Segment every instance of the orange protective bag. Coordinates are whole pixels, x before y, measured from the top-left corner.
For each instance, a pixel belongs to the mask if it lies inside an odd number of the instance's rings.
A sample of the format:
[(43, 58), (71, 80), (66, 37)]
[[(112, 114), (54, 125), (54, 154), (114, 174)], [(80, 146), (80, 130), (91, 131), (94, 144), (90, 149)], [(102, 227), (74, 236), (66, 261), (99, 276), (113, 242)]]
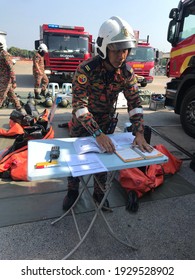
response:
[(119, 181), (121, 185), (127, 192), (130, 191), (135, 191), (137, 194), (138, 198), (142, 197), (144, 193), (145, 193), (156, 187), (155, 184), (154, 180), (150, 178), (138, 168), (130, 168), (126, 169), (120, 170), (119, 175)]
[[(24, 128), (26, 126), (24, 126), (16, 121), (15, 121), (10, 118), (9, 123), (9, 129), (0, 128), (0, 136), (8, 137), (12, 137), (23, 134), (25, 133)], [(44, 121), (48, 121), (49, 112), (48, 109), (45, 109), (40, 115), (42, 120)], [(36, 121), (34, 118), (34, 123), (35, 125)]]
[[(29, 127), (25, 127), (24, 130), (23, 134), (17, 136), (15, 141), (12, 146), (10, 146), (1, 151), (0, 156), (0, 177), (7, 176), (7, 174), (9, 174), (9, 178), (16, 181), (28, 181), (27, 174), (28, 149), (28, 144), (27, 144), (29, 140), (38, 139), (44, 139), (54, 138), (54, 131), (51, 125), (48, 129), (44, 129), (43, 125), (38, 124), (34, 124), (36, 125)], [(43, 115), (42, 116), (42, 120), (44, 121), (44, 125), (48, 123), (47, 116), (48, 118), (48, 110), (45, 110)], [(37, 134), (32, 132), (37, 132), (35, 131), (40, 131), (44, 134), (38, 135), (37, 139)], [(40, 138), (41, 135), (43, 136)]]
[(1, 128), (0, 129), (0, 135), (4, 136), (5, 137), (12, 137), (17, 135), (25, 133), (24, 132), (24, 131), (23, 127), (19, 124), (15, 122), (12, 120), (10, 120), (9, 124), (10, 128), (8, 130)]
[[(11, 151), (12, 146), (5, 149), (1, 155), (0, 156), (0, 174), (2, 175), (4, 172), (9, 171), (9, 174), (12, 180), (18, 181), (28, 181), (27, 176), (27, 171), (28, 151), (28, 146), (26, 142), (21, 148), (17, 149), (12, 152)], [(52, 138), (54, 138), (54, 132), (52, 127), (50, 127), (43, 139)], [(30, 140), (34, 138), (29, 139)]]
[(164, 170), (164, 174), (172, 174), (172, 175), (179, 171), (182, 164), (182, 160), (176, 157), (170, 152), (168, 150), (164, 145), (160, 144), (153, 147), (155, 148), (165, 155), (169, 158), (168, 162), (162, 164), (163, 170)]
[(161, 152), (169, 158), (168, 162), (161, 164), (157, 164), (151, 165), (146, 167), (146, 171), (142, 172), (139, 168), (132, 168), (124, 169), (119, 172), (119, 181), (122, 187), (126, 189), (127, 192), (134, 190), (137, 194), (139, 199), (141, 197), (147, 192), (154, 189), (159, 186), (164, 182), (164, 175), (172, 174), (172, 175), (179, 171), (179, 170), (181, 166), (182, 162), (181, 160), (177, 158), (167, 150), (165, 146), (160, 144), (153, 147), (155, 148)]

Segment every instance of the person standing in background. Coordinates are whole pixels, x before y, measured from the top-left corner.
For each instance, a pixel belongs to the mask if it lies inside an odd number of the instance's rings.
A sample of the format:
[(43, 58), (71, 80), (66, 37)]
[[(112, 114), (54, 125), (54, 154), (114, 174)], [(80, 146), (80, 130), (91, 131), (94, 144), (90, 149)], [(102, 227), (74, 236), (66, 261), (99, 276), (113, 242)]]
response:
[[(34, 88), (35, 99), (41, 99), (41, 95), (45, 96), (45, 92), (49, 81), (44, 71), (44, 54), (48, 52), (48, 49), (46, 45), (42, 43), (39, 47), (33, 58), (33, 73), (35, 81)], [(39, 95), (39, 89), (41, 85), (41, 92)]]
[(2, 42), (0, 42), (0, 108), (2, 108), (4, 102), (7, 96), (14, 105), (16, 109), (16, 110), (21, 111), (22, 107), (20, 102), (17, 96), (14, 91), (17, 86), (16, 81), (16, 76), (14, 71), (13, 64), (11, 57), (11, 56), (8, 52), (4, 50), (4, 46)]

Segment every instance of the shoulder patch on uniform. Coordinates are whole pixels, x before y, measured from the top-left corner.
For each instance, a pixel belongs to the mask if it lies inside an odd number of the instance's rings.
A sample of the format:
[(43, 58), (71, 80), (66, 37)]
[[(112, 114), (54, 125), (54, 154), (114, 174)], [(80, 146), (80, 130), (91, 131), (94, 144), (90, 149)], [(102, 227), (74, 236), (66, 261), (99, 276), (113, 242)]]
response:
[(87, 81), (87, 76), (85, 74), (82, 74), (78, 75), (78, 76), (77, 80), (79, 84), (85, 84)]
[(86, 66), (85, 64), (85, 69), (88, 71), (92, 70), (91, 69), (88, 64)]
[(93, 57), (95, 58), (91, 59), (88, 61), (87, 62), (83, 67), (84, 70), (88, 72), (90, 72), (90, 71), (95, 69), (99, 64), (100, 63), (99, 56), (96, 56), (98, 57)]
[(126, 65), (127, 72), (128, 70), (131, 74), (133, 71), (133, 70), (131, 66), (127, 64)]

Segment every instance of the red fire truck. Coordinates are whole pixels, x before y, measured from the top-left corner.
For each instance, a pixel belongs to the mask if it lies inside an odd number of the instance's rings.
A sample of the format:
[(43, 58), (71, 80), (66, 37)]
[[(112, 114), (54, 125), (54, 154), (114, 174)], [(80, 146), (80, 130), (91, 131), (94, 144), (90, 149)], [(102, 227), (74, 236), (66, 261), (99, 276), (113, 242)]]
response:
[(76, 26), (69, 26), (53, 24), (43, 24), (40, 28), (40, 39), (35, 41), (35, 49), (37, 49), (40, 43), (44, 43), (47, 45), (49, 52), (44, 56), (45, 62), (45, 71), (51, 81), (57, 78), (61, 78), (63, 82), (71, 82), (74, 73), (77, 67), (82, 61), (87, 59), (91, 57), (93, 52), (94, 45), (92, 41), (92, 35), (85, 31), (84, 27)]
[(169, 16), (171, 19), (168, 29), (167, 40), (171, 43), (172, 47), (170, 54), (170, 59), (167, 65), (167, 76), (173, 79), (167, 83), (166, 90), (166, 96), (165, 105), (174, 109), (175, 113), (180, 115), (181, 124), (185, 132), (189, 135), (195, 138), (195, 22), (195, 0), (184, 0), (179, 2), (178, 8), (173, 8), (170, 12)]
[(152, 83), (154, 74), (154, 70), (155, 62), (157, 62), (159, 57), (159, 51), (152, 47), (149, 42), (149, 37), (148, 35), (146, 40), (140, 39), (139, 38), (139, 31), (134, 31), (136, 39), (137, 39), (137, 46), (134, 53), (128, 56), (127, 60), (127, 64), (129, 64), (134, 70), (134, 71), (136, 75), (144, 77), (144, 79), (140, 81), (140, 83), (141, 87), (145, 87), (148, 83)]

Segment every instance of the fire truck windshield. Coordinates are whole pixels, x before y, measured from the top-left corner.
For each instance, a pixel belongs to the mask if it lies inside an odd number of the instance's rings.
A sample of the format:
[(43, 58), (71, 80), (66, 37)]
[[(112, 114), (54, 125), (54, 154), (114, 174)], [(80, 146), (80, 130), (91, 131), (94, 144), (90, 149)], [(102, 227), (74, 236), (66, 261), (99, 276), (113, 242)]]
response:
[(135, 54), (131, 55), (131, 54), (127, 57), (127, 61), (132, 62), (130, 61), (143, 62), (150, 61), (154, 61), (154, 52), (153, 48), (149, 47), (144, 47), (138, 46), (135, 50)]
[(64, 35), (54, 34), (45, 34), (44, 37), (44, 41), (48, 47), (49, 52), (53, 52), (65, 54), (72, 54), (72, 55), (81, 53), (82, 55), (88, 52), (88, 38), (87, 36), (73, 35), (68, 34)]
[(195, 31), (194, 24), (194, 12), (193, 10), (193, 14), (189, 14), (188, 12), (187, 17), (184, 18), (184, 22), (182, 27), (183, 27), (179, 34), (179, 41), (180, 41), (184, 40), (192, 35), (194, 35)]

